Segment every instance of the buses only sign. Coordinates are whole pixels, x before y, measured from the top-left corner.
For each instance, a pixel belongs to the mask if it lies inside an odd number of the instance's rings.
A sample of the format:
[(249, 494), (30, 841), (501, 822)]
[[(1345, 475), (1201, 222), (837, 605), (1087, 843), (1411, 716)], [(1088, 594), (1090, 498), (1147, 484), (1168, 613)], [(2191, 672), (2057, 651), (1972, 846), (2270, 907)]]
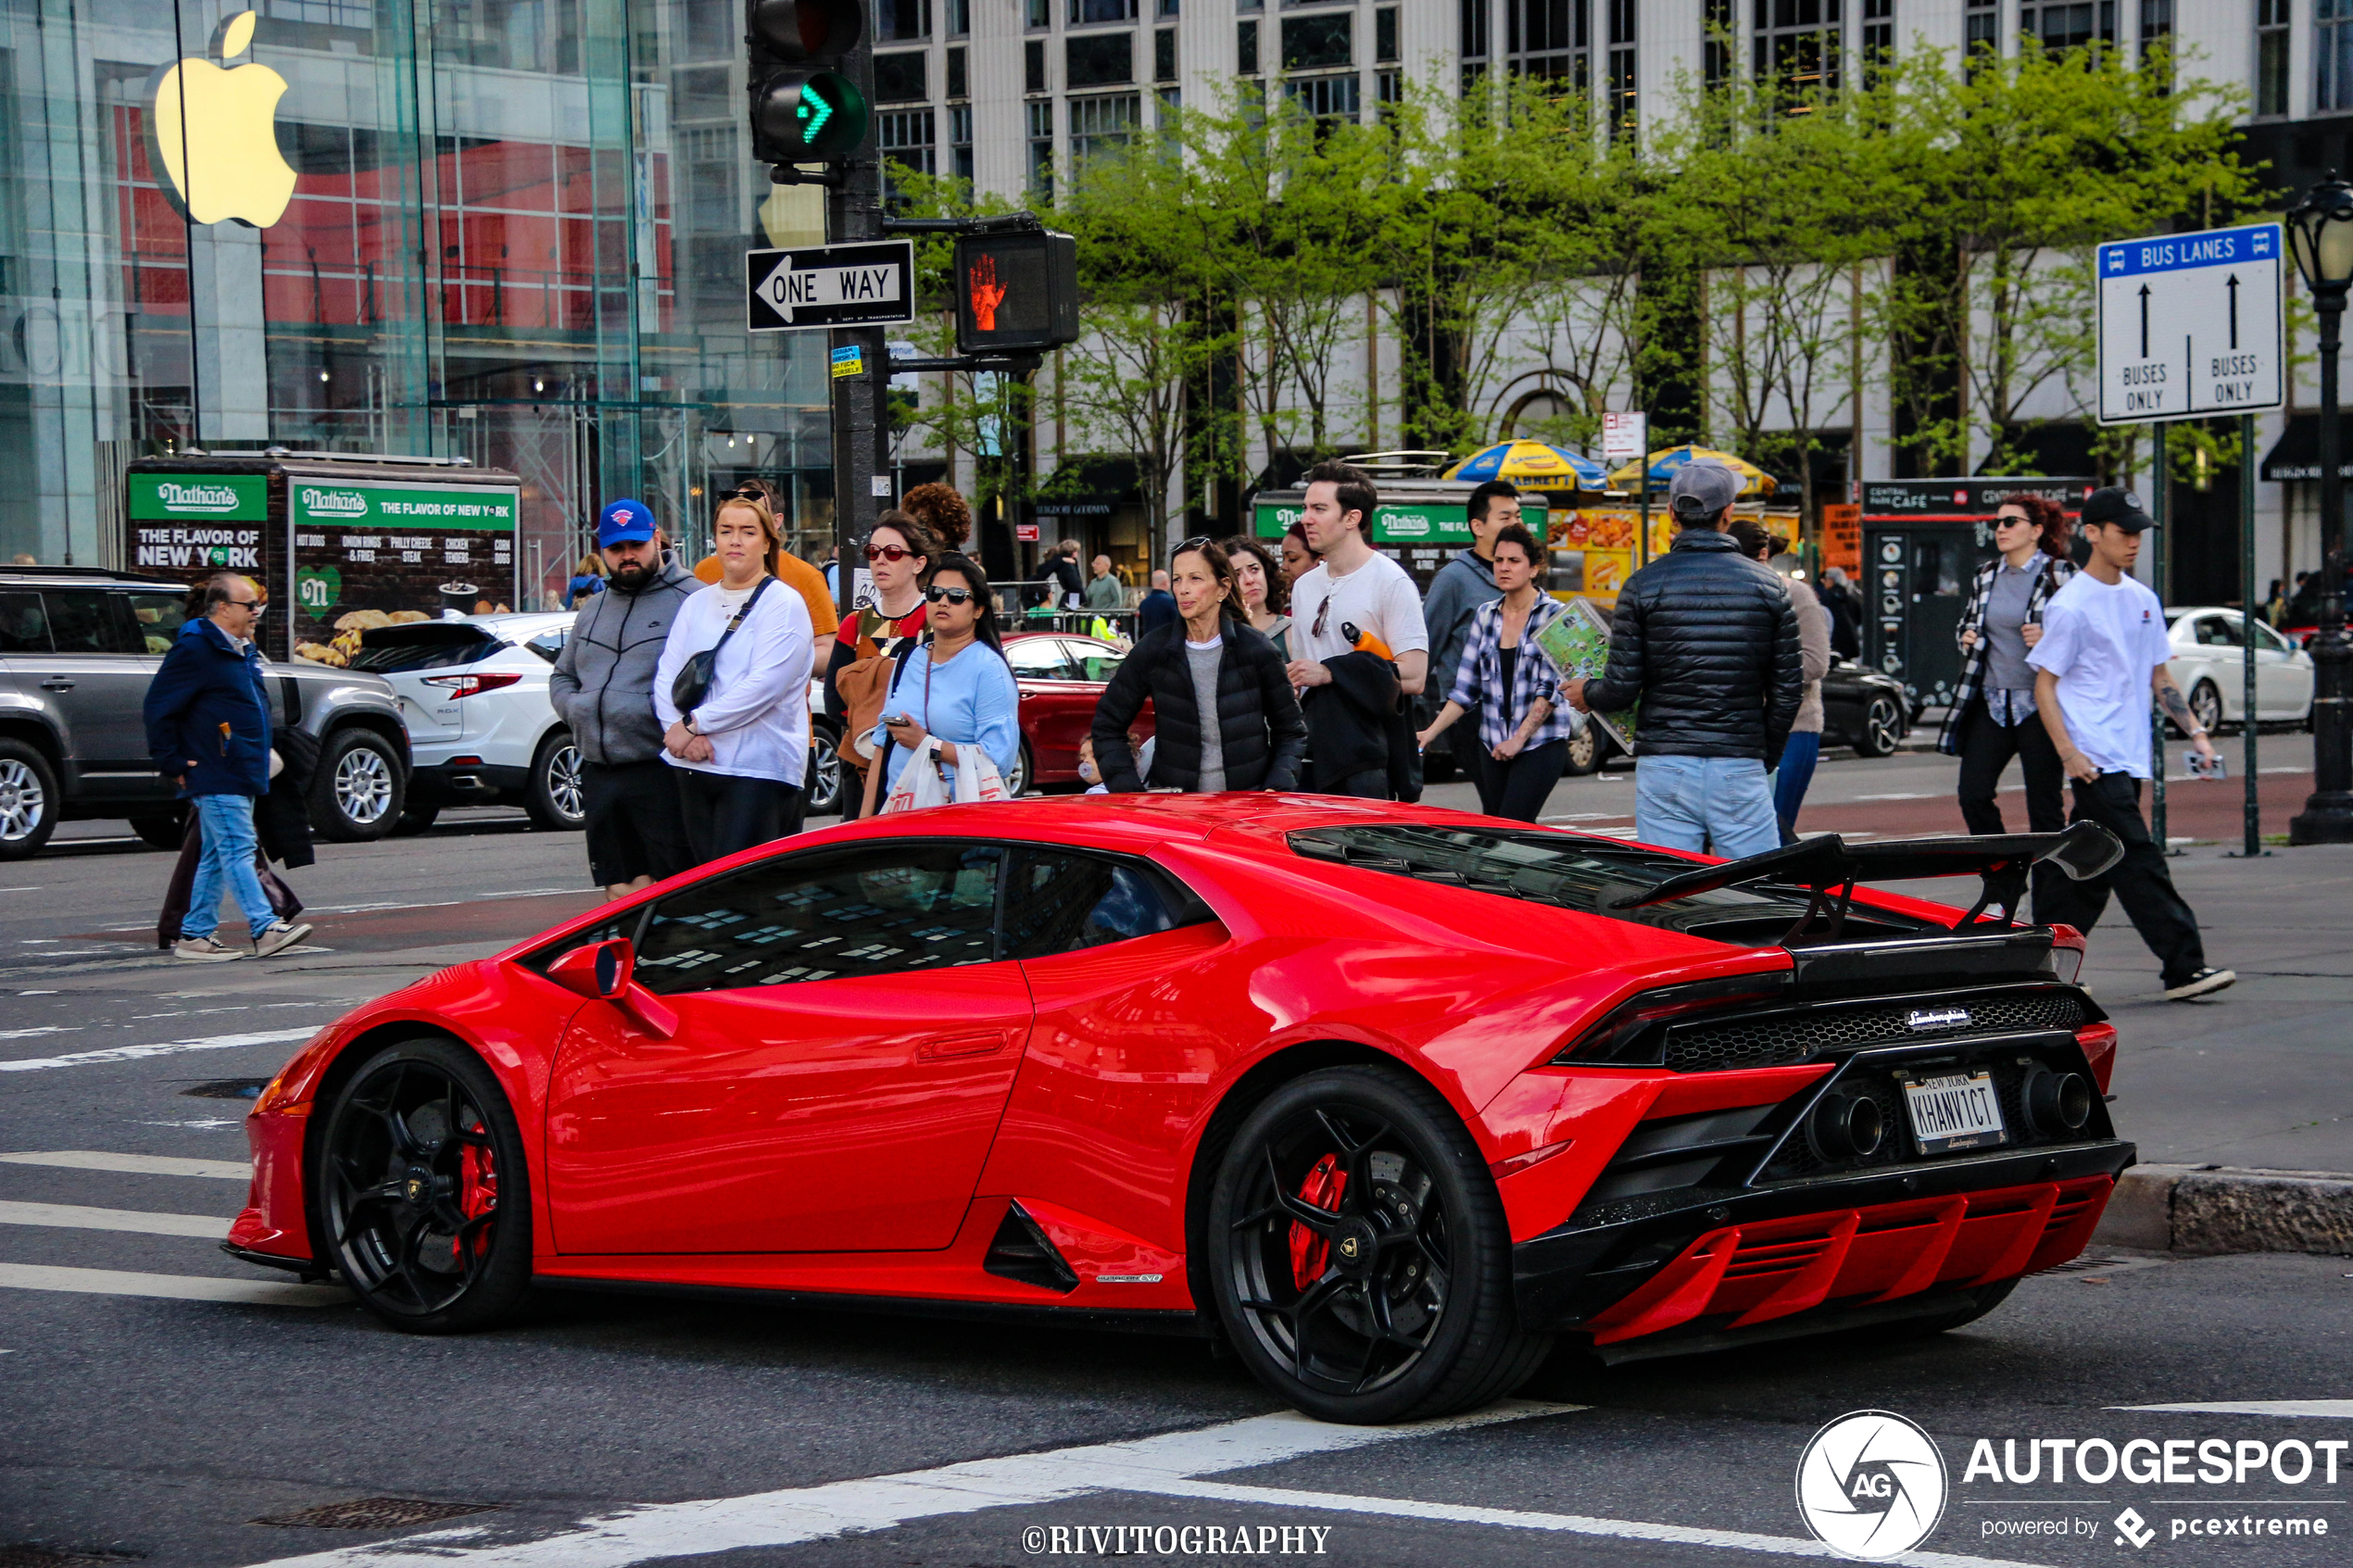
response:
[(2148, 422), (2196, 416), (2245, 413), (2279, 407), (2283, 401), (2284, 355), (2282, 319), (2283, 234), (2278, 224), (2259, 225), (2104, 244), (2097, 250), (2099, 422), (2106, 424)]

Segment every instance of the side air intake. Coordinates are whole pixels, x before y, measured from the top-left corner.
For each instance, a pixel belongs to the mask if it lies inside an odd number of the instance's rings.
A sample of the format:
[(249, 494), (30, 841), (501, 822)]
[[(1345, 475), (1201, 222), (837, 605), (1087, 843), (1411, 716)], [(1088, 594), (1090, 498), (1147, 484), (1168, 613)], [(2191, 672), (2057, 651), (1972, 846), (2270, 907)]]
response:
[(1010, 1205), (983, 1261), (985, 1272), (1004, 1278), (1065, 1294), (1076, 1289), (1080, 1280), (1033, 1218), (1015, 1201)]

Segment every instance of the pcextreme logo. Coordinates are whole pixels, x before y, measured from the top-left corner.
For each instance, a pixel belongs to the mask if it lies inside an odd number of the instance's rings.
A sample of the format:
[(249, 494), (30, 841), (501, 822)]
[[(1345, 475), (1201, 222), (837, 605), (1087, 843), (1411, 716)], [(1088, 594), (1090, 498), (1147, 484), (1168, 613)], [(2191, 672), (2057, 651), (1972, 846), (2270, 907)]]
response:
[[(289, 84), (278, 72), (255, 62), (216, 65), (209, 58), (191, 57), (163, 67), (155, 76), (148, 97), (147, 135), (151, 156), (169, 176), (170, 195), (193, 222), (208, 225), (232, 220), (258, 229), (268, 229), (284, 214), (297, 178), (276, 146), (274, 125), (275, 108)], [(225, 63), (246, 52), (254, 32), (258, 14), (248, 9), (227, 18), (216, 31), (211, 50)]]
[(1861, 1411), (1840, 1417), (1816, 1433), (1802, 1454), (1796, 1476), (1796, 1500), (1803, 1519), (1818, 1538), (1838, 1555), (1868, 1561), (1886, 1560), (1910, 1550), (1935, 1530), (1946, 1504), (1948, 1479), (1941, 1451), (1922, 1429), (1904, 1417), (1881, 1411)]

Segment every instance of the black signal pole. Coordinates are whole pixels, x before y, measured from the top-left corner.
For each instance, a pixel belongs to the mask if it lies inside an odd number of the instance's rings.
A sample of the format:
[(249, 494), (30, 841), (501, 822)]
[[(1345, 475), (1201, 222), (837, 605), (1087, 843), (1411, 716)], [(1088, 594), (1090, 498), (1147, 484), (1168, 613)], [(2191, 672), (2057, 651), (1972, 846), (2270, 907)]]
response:
[[(890, 370), (884, 330), (878, 326), (833, 329), (826, 373), (830, 376), (836, 540), (840, 568), (837, 577), (837, 607), (846, 617), (855, 600), (858, 550), (876, 517), (890, 502), (886, 399)], [(872, 128), (858, 149), (836, 162), (840, 181), (827, 189), (826, 240), (834, 244), (883, 239), (884, 204), (876, 133)], [(871, 104), (874, 92), (873, 50), (862, 31), (859, 41), (836, 67)], [(842, 350), (857, 351), (861, 370), (849, 375), (837, 374)]]

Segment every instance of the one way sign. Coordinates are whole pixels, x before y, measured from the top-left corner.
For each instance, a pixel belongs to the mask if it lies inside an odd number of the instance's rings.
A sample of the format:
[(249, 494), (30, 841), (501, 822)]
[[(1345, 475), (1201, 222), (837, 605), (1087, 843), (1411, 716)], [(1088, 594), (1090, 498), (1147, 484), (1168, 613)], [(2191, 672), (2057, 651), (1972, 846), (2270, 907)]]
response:
[(2283, 403), (2282, 230), (2277, 223), (2109, 243), (2097, 246), (2099, 420), (2105, 424), (2145, 422), (2277, 408)]
[(762, 249), (747, 252), (748, 329), (755, 332), (907, 323), (913, 320), (913, 260), (912, 241), (899, 241), (833, 245), (792, 250)]

